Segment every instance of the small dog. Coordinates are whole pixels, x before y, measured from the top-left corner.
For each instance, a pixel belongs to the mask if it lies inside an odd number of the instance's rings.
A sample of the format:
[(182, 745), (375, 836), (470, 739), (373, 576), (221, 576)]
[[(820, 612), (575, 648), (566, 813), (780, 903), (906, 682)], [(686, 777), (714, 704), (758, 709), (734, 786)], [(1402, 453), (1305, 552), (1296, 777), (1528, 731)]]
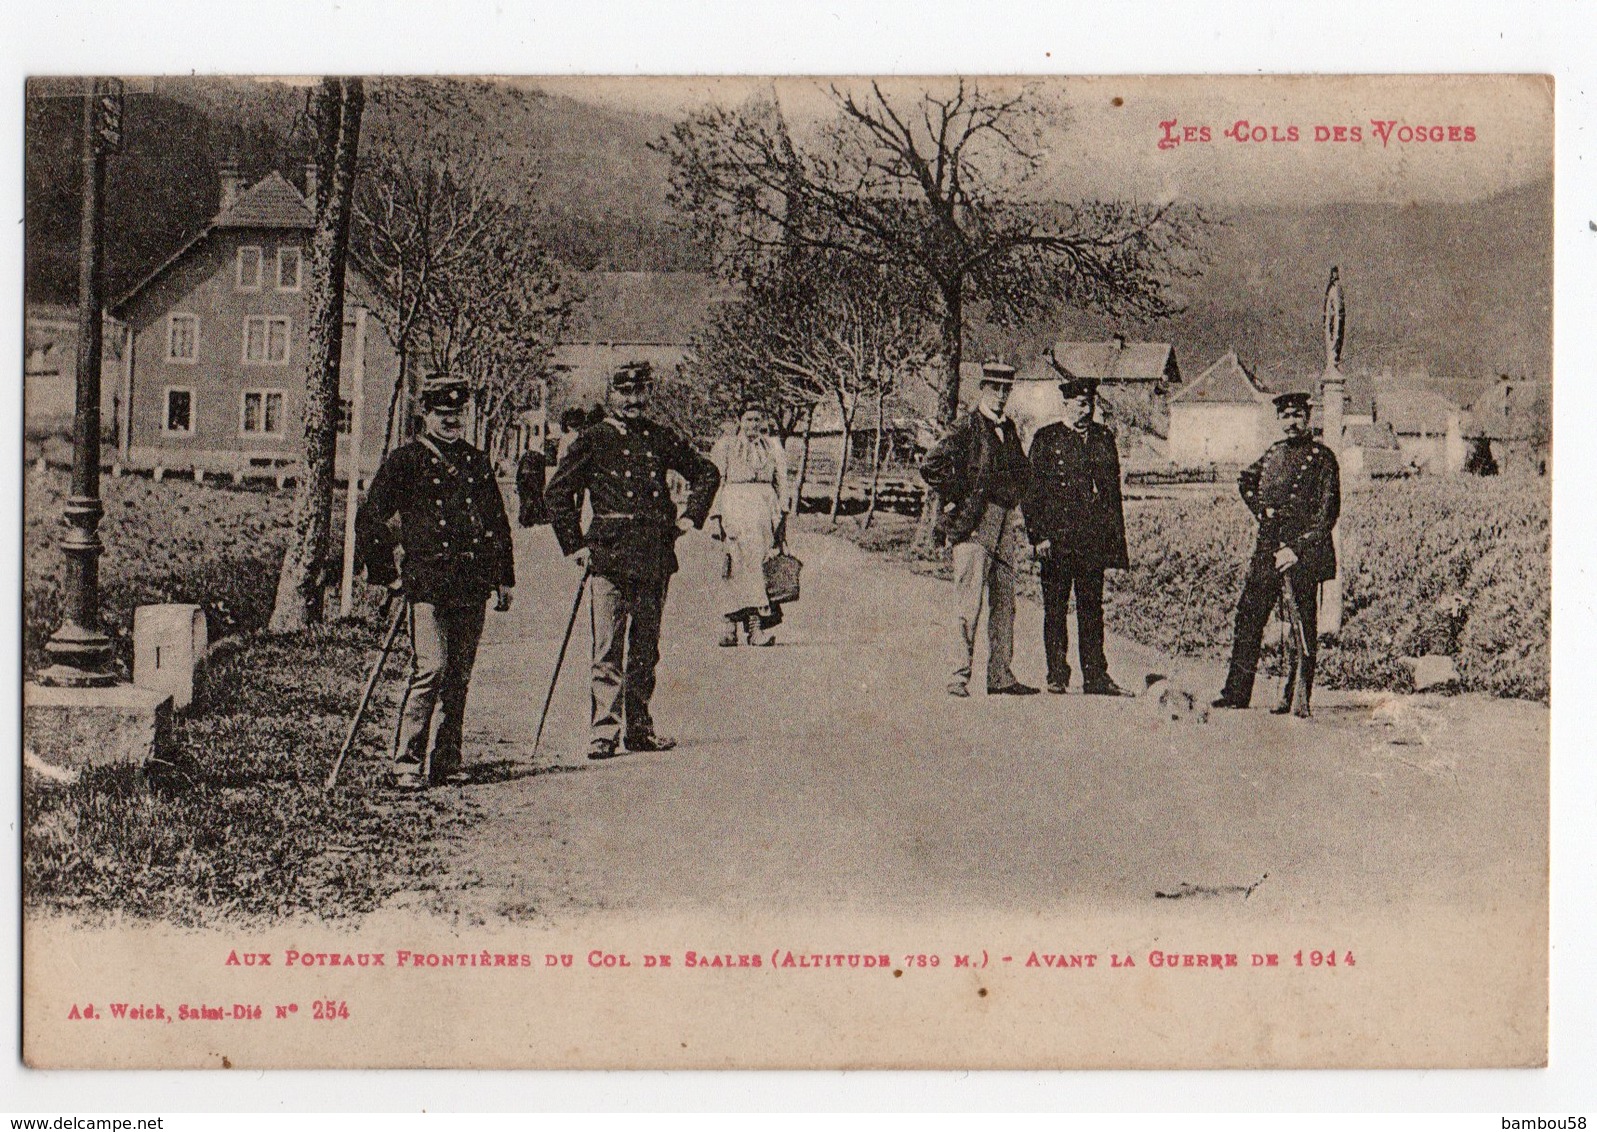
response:
[(1161, 721), (1208, 723), (1209, 714), (1205, 696), (1179, 673), (1172, 676), (1150, 672), (1145, 678), (1145, 687), (1139, 698), (1139, 710)]

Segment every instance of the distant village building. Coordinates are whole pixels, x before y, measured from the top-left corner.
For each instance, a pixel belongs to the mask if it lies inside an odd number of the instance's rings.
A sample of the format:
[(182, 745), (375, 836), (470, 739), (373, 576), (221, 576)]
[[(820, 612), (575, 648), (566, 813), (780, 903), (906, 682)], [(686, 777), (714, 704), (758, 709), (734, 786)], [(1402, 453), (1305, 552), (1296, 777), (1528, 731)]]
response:
[(1168, 396), (1183, 380), (1173, 344), (1131, 341), (1118, 334), (1104, 341), (1090, 342), (1064, 340), (1055, 342), (1045, 357), (1062, 376), (1091, 379), (1101, 382), (1100, 396), (1113, 420), (1131, 426), (1138, 436), (1122, 429), (1119, 433), (1123, 461), (1138, 458), (1125, 447), (1137, 438), (1146, 445), (1160, 445), (1169, 435)]
[[(223, 167), (220, 209), (214, 219), (114, 305), (113, 312), (125, 325), (120, 392), (119, 461), (130, 467), (249, 473), (289, 469), (303, 459), (303, 400), (309, 315), (306, 288), (313, 215), (306, 197), (314, 195), (314, 173), (308, 168), (305, 195), (275, 171), (251, 187), (242, 187), (234, 169)], [(376, 319), (364, 316), (373, 290), (353, 264), (347, 269), (337, 465), (343, 475), (349, 466), (350, 413), (357, 374), (363, 389), (361, 475), (373, 474), (383, 450), (390, 396), (399, 370), (398, 352)]]
[(1462, 468), (1464, 460), (1461, 409), (1440, 392), (1420, 387), (1395, 386), (1378, 388), (1375, 400), (1375, 421), (1389, 426), (1395, 435), (1403, 463), (1415, 471), (1424, 474), (1441, 474), (1455, 472)]
[[(70, 429), (75, 410), (78, 330), (76, 308), (59, 304), (27, 302), (24, 325), (24, 424), (30, 429)], [(109, 428), (116, 427), (122, 360), (122, 326), (109, 318), (103, 322), (101, 401), (102, 422)]]
[(1464, 438), (1466, 448), (1483, 444), (1500, 472), (1546, 475), (1550, 456), (1552, 409), (1550, 383), (1511, 378), (1506, 374), (1485, 381), (1465, 413)]
[(1168, 458), (1171, 464), (1188, 467), (1211, 464), (1249, 464), (1279, 435), (1271, 426), (1274, 416), (1272, 396), (1231, 349), (1169, 400)]
[(570, 324), (554, 352), (553, 368), (570, 401), (592, 404), (603, 399), (608, 374), (618, 365), (629, 360), (647, 360), (658, 376), (674, 374), (686, 358), (695, 336), (708, 320), (714, 305), (730, 296), (730, 289), (703, 272), (591, 272), (579, 277), (577, 289), (583, 300), (575, 307)]
[(1170, 386), (1182, 383), (1181, 374), (1173, 346), (1167, 343), (1129, 341), (1121, 334), (1100, 342), (1059, 341), (1055, 343), (1049, 355), (1054, 366), (1064, 375), (1095, 380), (1103, 383)]

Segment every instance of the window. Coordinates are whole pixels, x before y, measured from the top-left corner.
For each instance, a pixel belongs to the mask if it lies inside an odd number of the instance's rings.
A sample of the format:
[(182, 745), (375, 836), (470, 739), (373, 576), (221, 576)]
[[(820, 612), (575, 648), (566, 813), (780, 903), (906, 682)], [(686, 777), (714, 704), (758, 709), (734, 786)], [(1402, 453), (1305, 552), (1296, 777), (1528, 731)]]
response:
[(199, 317), (191, 314), (171, 314), (169, 321), (169, 330), (167, 360), (176, 362), (193, 363), (197, 360), (197, 348), (199, 329)]
[(193, 400), (193, 389), (169, 386), (164, 392), (163, 403), (162, 431), (168, 433), (192, 434), (194, 425)]
[(278, 277), (277, 285), (280, 290), (297, 291), (301, 289), (301, 250), (297, 247), (281, 247), (278, 251), (277, 269)]
[(336, 431), (340, 434), (350, 434), (352, 425), (352, 402), (350, 398), (340, 397), (337, 404), (337, 420)]
[(243, 361), (248, 364), (264, 364), (279, 365), (286, 364), (288, 360), (290, 321), (287, 317), (251, 316), (245, 319)]
[(280, 390), (245, 390), (242, 395), (241, 420), (241, 432), (248, 435), (281, 436), (283, 432), (284, 393)]
[(236, 271), (236, 289), (250, 291), (259, 290), (261, 285), (262, 263), (262, 249), (257, 246), (239, 247)]

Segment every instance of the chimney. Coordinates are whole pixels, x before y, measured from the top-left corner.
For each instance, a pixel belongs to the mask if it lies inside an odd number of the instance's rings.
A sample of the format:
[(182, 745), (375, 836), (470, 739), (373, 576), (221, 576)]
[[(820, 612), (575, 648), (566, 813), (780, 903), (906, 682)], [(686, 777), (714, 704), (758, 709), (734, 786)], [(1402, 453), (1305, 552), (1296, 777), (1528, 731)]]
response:
[(304, 164), (304, 173), (305, 197), (308, 204), (314, 209), (316, 205), (316, 199), (318, 188), (317, 164), (313, 159)]
[(1124, 350), (1126, 345), (1126, 339), (1123, 333), (1117, 333), (1112, 336), (1111, 342), (1113, 346), (1117, 351)]
[(239, 168), (235, 160), (228, 158), (222, 162), (219, 168), (220, 197), (219, 212), (226, 211), (235, 201), (241, 192), (242, 184)]

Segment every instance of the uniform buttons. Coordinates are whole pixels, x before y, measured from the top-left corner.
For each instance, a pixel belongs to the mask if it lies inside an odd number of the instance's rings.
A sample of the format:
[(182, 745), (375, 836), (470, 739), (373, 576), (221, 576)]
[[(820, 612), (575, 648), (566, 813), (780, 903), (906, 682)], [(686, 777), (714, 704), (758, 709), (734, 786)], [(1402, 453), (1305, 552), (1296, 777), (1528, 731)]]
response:
[(442, 542), (442, 547), (446, 549), (450, 546), (449, 542), (446, 540)]
[(445, 526), (447, 521), (443, 518), (439, 518), (439, 526)]
[(624, 478), (631, 478), (632, 472), (629, 470), (623, 472)]

